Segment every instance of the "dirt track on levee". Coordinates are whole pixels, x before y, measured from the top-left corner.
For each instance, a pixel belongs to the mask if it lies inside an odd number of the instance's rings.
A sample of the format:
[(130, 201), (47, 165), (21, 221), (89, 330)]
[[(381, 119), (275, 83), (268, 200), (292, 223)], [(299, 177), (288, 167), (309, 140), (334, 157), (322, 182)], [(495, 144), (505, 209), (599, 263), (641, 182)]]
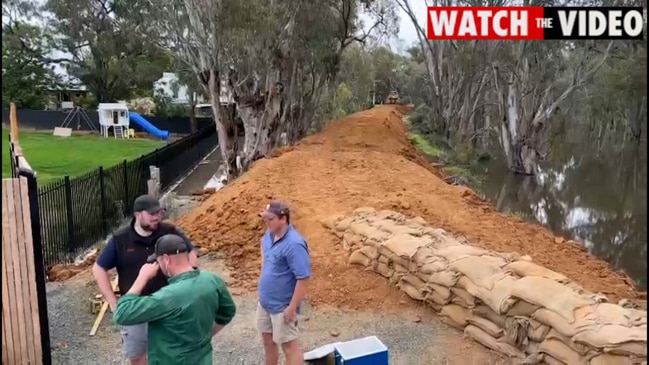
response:
[(310, 298), (312, 304), (338, 305), (353, 308), (395, 309), (404, 304), (389, 293), (384, 277), (347, 265), (348, 253), (337, 244), (339, 240), (322, 226), (321, 221), (334, 214), (347, 214), (359, 207), (369, 206), (379, 209), (392, 209), (410, 216), (421, 216), (431, 225), (468, 239), (473, 245), (500, 252), (515, 252), (532, 256), (534, 262), (565, 275), (590, 291), (606, 294), (611, 302), (624, 298), (635, 299), (638, 295), (627, 276), (610, 268), (608, 264), (588, 254), (581, 245), (565, 242), (544, 228), (498, 212), (468, 189), (447, 184), (410, 143), (403, 117), (404, 108), (396, 106), (381, 106), (332, 122), (323, 132), (305, 139), (295, 146), (277, 151), (272, 158), (260, 160), (244, 175), (207, 199), (195, 210), (177, 221), (203, 251), (220, 253), (230, 267), (234, 287), (255, 290), (260, 266), (260, 239), (264, 226), (257, 213), (272, 199), (284, 200), (291, 206), (293, 223), (307, 240), (311, 251), (314, 275)]

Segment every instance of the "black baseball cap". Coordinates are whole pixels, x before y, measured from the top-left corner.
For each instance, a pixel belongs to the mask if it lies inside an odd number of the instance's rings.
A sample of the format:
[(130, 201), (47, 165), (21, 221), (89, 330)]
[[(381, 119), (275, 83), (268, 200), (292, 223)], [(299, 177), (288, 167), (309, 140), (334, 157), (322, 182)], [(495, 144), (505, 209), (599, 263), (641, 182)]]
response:
[(155, 214), (159, 212), (163, 209), (160, 204), (158, 199), (153, 196), (149, 195), (142, 195), (135, 199), (133, 206), (133, 212), (140, 212), (145, 211), (151, 214)]
[(266, 206), (265, 210), (261, 214), (263, 218), (269, 218), (273, 216), (280, 218), (286, 216), (290, 214), (288, 206), (285, 203), (277, 201), (273, 201)]
[(157, 257), (164, 255), (176, 255), (182, 253), (186, 253), (190, 251), (189, 247), (183, 238), (177, 235), (173, 234), (168, 234), (159, 238), (156, 242), (154, 250), (154, 253), (147, 258), (147, 263), (152, 263), (156, 261)]

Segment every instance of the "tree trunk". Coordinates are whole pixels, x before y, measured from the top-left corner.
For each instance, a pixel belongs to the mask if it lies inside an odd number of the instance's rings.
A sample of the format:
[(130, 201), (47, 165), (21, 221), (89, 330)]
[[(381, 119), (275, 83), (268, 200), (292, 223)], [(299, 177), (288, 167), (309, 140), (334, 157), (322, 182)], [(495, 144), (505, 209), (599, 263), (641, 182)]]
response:
[(215, 69), (211, 69), (202, 72), (201, 79), (204, 87), (210, 98), (210, 102), (212, 107), (214, 121), (217, 131), (219, 147), (223, 161), (226, 166), (227, 180), (231, 181), (234, 177), (238, 176), (238, 170), (236, 164), (236, 153), (234, 140), (237, 136), (231, 136), (228, 132), (230, 128), (228, 119), (223, 117), (221, 113), (220, 98), (220, 91), (221, 87), (220, 72)]
[(282, 117), (282, 99), (281, 70), (279, 66), (274, 66), (266, 75), (262, 88), (259, 84), (259, 80), (244, 86), (239, 82), (236, 72), (231, 73), (228, 85), (232, 90), (236, 104), (236, 110), (243, 123), (245, 133), (243, 151), (238, 154), (239, 164), (239, 173), (246, 171), (255, 160), (269, 155), (271, 150), (276, 146), (281, 137), (281, 132), (276, 132), (282, 129), (283, 124)]
[(269, 127), (264, 119), (264, 101), (262, 96), (255, 98), (249, 98), (243, 102), (240, 102), (236, 104), (238, 114), (242, 120), (245, 132), (243, 150), (240, 155), (240, 167), (241, 171), (247, 170), (253, 162), (267, 154), (270, 144), (270, 138)]
[(505, 101), (506, 105), (506, 110), (501, 127), (501, 141), (507, 160), (508, 168), (513, 172), (517, 174), (530, 175), (534, 175), (537, 169), (537, 165), (538, 147), (534, 145), (535, 138), (532, 138), (533, 131), (526, 127), (526, 123), (522, 110), (520, 92), (516, 82), (511, 75)]

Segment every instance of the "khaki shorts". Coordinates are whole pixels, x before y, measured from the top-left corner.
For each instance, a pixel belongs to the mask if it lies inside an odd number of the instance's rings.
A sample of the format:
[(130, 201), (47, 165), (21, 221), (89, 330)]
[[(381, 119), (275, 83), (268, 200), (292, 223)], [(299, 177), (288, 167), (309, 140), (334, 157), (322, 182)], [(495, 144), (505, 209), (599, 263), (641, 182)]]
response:
[(297, 339), (299, 334), (298, 319), (296, 319), (289, 323), (285, 323), (283, 313), (271, 314), (266, 311), (259, 303), (257, 309), (257, 328), (262, 333), (271, 333), (273, 338), (273, 342), (280, 344), (286, 343)]

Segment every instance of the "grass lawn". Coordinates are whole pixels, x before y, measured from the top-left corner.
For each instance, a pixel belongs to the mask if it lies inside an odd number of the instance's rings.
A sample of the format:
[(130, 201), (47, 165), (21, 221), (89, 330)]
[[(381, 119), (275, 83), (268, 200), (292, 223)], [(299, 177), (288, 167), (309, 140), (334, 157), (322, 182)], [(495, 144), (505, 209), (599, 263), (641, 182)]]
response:
[[(163, 146), (165, 142), (143, 139), (134, 139), (126, 140), (110, 138), (102, 138), (96, 135), (87, 135), (67, 137), (54, 137), (51, 132), (20, 132), (20, 144), (23, 149), (23, 153), (33, 169), (37, 172), (39, 185), (43, 185), (68, 175), (74, 177), (83, 174), (100, 166), (107, 168), (117, 164), (125, 159), (132, 160), (157, 148)], [(2, 129), (2, 178), (11, 177), (10, 166), (10, 154), (8, 142), (10, 130)]]

